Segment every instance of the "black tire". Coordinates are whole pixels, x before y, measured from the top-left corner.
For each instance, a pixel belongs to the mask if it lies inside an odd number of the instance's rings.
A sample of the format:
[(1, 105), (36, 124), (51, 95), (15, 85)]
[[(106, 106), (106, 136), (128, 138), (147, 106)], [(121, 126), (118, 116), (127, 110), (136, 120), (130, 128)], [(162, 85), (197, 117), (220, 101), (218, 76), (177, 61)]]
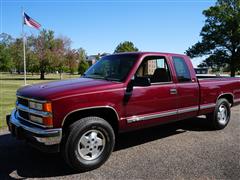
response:
[[(66, 133), (62, 143), (61, 152), (64, 159), (70, 167), (77, 171), (83, 172), (95, 169), (99, 167), (108, 159), (110, 155), (113, 150), (115, 143), (115, 136), (114, 131), (109, 123), (103, 119), (98, 117), (87, 117), (79, 120), (70, 125)], [(88, 158), (93, 158), (93, 153), (89, 152), (89, 154), (85, 155), (81, 155), (81, 147), (86, 150), (88, 146), (79, 145), (81, 138), (87, 137), (87, 132), (90, 132), (90, 136), (92, 132), (98, 132), (104, 140), (101, 142), (105, 142), (104, 146), (100, 147), (101, 151), (98, 156), (94, 159), (85, 159)], [(90, 151), (91, 147), (96, 148), (93, 142), (86, 141), (89, 143), (88, 150)]]
[[(218, 100), (216, 104), (214, 112), (211, 113), (206, 115), (209, 122), (210, 122), (211, 128), (215, 129), (216, 130), (224, 129), (226, 127), (230, 120), (231, 115), (231, 111), (230, 104), (227, 99), (223, 98), (222, 98)], [(222, 108), (223, 106), (226, 110), (226, 119), (225, 121), (221, 120), (218, 116), (219, 111), (220, 113), (220, 108)]]

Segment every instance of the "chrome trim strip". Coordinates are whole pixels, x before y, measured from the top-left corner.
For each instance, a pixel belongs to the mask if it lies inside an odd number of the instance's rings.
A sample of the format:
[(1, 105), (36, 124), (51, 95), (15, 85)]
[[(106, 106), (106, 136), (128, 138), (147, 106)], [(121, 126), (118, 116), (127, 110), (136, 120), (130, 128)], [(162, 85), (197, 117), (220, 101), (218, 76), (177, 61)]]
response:
[(191, 112), (200, 110), (199, 109), (199, 107), (197, 106), (189, 108), (183, 108), (178, 110), (178, 112), (179, 114)]
[(162, 85), (169, 84), (173, 84), (173, 81), (170, 81), (166, 82), (156, 82), (150, 84), (152, 85)]
[(156, 114), (145, 116), (140, 117), (138, 116), (133, 116), (129, 118), (127, 118), (127, 122), (130, 123), (141, 121), (153, 119), (158, 118), (169, 116), (178, 114), (177, 113), (177, 110), (173, 111), (167, 112)]
[(209, 104), (200, 105), (200, 110), (208, 109), (213, 108), (217, 105), (215, 103), (211, 103)]
[(17, 97), (30, 101), (41, 103), (45, 103), (49, 101), (43, 100), (38, 100), (25, 97), (17, 95)]
[(26, 112), (32, 114), (37, 115), (43, 117), (52, 117), (52, 114), (48, 112), (45, 112), (32, 109), (29, 108), (20, 104), (19, 104), (15, 107), (18, 109)]
[(151, 115), (143, 116), (133, 116), (129, 118), (127, 118), (127, 122), (130, 123), (141, 121), (153, 119), (158, 118), (170, 116), (180, 114), (189, 112), (198, 111), (198, 106), (194, 106), (196, 107), (187, 108), (183, 108), (179, 110), (172, 111), (160, 113)]
[(58, 144), (61, 142), (62, 136), (62, 130), (61, 128), (51, 129), (44, 129), (36, 127), (30, 127), (23, 124), (15, 117), (16, 113), (16, 109), (14, 109), (11, 114), (10, 119), (10, 123), (14, 124), (15, 126), (20, 127), (25, 130), (34, 134), (33, 136), (37, 141), (46, 144), (44, 145), (49, 145)]
[(61, 126), (62, 124), (62, 128), (64, 124), (67, 117), (71, 114), (75, 112), (82, 111), (83, 110), (94, 109), (103, 108), (107, 108), (112, 109), (115, 113), (117, 117), (118, 121), (119, 120), (119, 116), (117, 112), (113, 107), (107, 105), (105, 106), (96, 106), (83, 108), (77, 109), (70, 112), (66, 115), (65, 116), (63, 120)]
[(234, 102), (235, 103), (236, 103), (240, 102), (240, 97), (239, 99), (235, 99)]

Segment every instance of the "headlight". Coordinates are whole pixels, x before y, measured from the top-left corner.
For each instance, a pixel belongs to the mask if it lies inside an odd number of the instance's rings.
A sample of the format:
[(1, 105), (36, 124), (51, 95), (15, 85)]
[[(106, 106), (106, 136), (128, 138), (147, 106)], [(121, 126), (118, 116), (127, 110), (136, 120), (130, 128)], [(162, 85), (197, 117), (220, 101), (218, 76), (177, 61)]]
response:
[(29, 108), (39, 110), (43, 110), (43, 104), (31, 101), (29, 103)]
[(38, 110), (46, 112), (52, 112), (52, 107), (51, 103), (47, 102), (49, 103), (42, 103), (44, 104), (36, 102), (32, 101), (31, 101), (29, 103), (29, 108)]
[[(42, 103), (33, 101), (29, 101), (29, 107), (30, 109), (34, 109), (40, 111), (41, 111), (41, 112), (39, 112), (39, 116), (34, 114), (38, 114), (38, 112), (34, 112), (36, 113), (32, 114), (30, 114), (29, 117), (30, 120), (39, 124), (41, 124), (47, 127), (51, 127), (53, 126), (52, 109), (52, 104), (50, 102)], [(46, 115), (41, 115), (42, 112), (45, 114), (48, 114)]]
[(48, 127), (52, 127), (53, 126), (53, 122), (52, 117), (41, 117), (33, 115), (28, 116), (30, 117), (30, 120), (39, 124), (41, 124)]
[(31, 121), (41, 124), (43, 124), (43, 119), (44, 118), (40, 117), (37, 116), (31, 115), (29, 116)]

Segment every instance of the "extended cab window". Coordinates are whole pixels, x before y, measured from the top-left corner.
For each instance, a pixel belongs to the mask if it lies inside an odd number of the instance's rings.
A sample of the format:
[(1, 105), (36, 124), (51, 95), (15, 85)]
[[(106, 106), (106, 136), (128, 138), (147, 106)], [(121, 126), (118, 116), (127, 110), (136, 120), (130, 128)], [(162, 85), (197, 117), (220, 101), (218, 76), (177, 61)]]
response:
[(146, 57), (138, 69), (135, 75), (137, 77), (145, 77), (150, 79), (151, 83), (157, 83), (166, 82), (170, 82), (171, 80), (170, 72), (165, 58), (163, 57), (154, 57), (150, 56), (152, 57)]
[(181, 82), (187, 82), (191, 81), (191, 76), (187, 65), (184, 59), (180, 57), (173, 57), (173, 62), (176, 72), (178, 81)]

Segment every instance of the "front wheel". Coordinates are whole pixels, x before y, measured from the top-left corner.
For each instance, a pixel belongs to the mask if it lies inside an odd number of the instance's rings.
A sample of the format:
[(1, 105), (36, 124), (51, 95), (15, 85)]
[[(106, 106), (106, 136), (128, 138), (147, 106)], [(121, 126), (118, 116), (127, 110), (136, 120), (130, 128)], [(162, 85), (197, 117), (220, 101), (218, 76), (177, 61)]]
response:
[(231, 113), (230, 105), (227, 99), (223, 98), (222, 98), (217, 101), (216, 106), (214, 112), (211, 113), (207, 115), (207, 118), (210, 122), (212, 127), (217, 130), (224, 129), (230, 121)]
[(114, 132), (111, 126), (108, 122), (101, 118), (97, 117), (87, 117), (81, 119), (70, 125), (68, 129), (67, 136), (63, 145), (62, 149), (64, 158), (70, 166), (74, 169), (78, 171), (88, 171), (97, 168), (103, 164), (109, 157), (114, 147), (115, 141), (115, 137)]

